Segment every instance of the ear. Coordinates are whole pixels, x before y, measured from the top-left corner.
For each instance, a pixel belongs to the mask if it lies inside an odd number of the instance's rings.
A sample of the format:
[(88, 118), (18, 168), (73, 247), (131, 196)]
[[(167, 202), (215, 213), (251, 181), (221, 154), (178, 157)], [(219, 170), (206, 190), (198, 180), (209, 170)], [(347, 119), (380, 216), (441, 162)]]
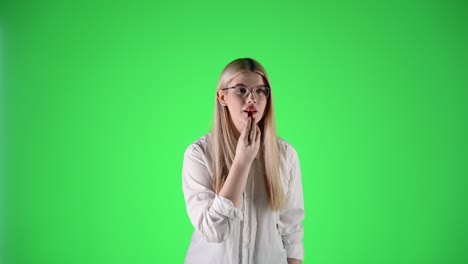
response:
[(227, 106), (227, 104), (225, 100), (225, 96), (222, 90), (218, 90), (217, 93), (217, 98), (219, 102), (222, 106)]

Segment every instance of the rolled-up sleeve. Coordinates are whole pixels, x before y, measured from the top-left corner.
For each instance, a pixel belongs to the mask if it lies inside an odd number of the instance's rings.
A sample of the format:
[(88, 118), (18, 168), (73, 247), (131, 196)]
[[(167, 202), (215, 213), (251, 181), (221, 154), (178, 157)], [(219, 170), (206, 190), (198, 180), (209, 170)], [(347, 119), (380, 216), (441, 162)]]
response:
[(303, 260), (304, 256), (303, 238), (304, 232), (302, 222), (304, 218), (304, 209), (303, 192), (299, 159), (296, 151), (290, 146), (288, 160), (291, 165), (289, 171), (289, 179), (286, 197), (286, 203), (279, 216), (279, 230), (282, 236), (284, 247), (287, 253), (287, 257), (296, 259)]
[(182, 173), (182, 186), (188, 214), (191, 222), (196, 230), (198, 230), (208, 242), (215, 242), (219, 243), (224, 241), (230, 234), (234, 223), (243, 219), (243, 215), (241, 211), (233, 205), (232, 201), (224, 197), (215, 194), (211, 186), (212, 176), (207, 164), (207, 160), (202, 150), (199, 146), (193, 144), (187, 148), (184, 154), (183, 168)]

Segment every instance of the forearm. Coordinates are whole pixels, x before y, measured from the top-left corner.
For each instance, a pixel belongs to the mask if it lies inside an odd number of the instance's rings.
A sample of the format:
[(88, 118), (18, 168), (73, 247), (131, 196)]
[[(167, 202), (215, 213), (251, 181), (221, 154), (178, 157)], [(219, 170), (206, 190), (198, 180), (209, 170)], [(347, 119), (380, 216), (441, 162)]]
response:
[(232, 165), (225, 182), (222, 188), (218, 194), (232, 201), (235, 207), (239, 208), (243, 191), (244, 191), (246, 183), (250, 169), (250, 164), (245, 164), (245, 162), (241, 160), (235, 158)]
[(301, 260), (293, 259), (294, 258), (289, 258), (287, 259), (288, 263), (289, 264), (301, 264)]

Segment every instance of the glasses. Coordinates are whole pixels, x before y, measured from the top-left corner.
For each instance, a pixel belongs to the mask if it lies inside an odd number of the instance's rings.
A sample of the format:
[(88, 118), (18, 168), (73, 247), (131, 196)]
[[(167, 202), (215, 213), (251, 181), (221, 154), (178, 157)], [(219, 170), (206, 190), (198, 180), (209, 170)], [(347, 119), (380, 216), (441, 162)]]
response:
[(269, 97), (270, 93), (270, 88), (266, 86), (257, 87), (253, 88), (248, 88), (244, 86), (236, 86), (232, 87), (222, 88), (222, 90), (235, 89), (235, 94), (240, 97), (244, 99), (246, 99), (250, 94), (251, 93), (259, 100), (264, 100)]

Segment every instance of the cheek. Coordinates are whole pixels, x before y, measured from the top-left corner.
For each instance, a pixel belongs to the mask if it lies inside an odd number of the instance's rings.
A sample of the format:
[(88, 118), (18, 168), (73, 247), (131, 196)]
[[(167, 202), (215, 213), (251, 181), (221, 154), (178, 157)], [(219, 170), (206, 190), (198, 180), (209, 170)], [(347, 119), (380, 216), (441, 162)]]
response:
[(266, 103), (261, 106), (262, 112), (264, 114), (266, 110)]
[(260, 116), (257, 116), (261, 118), (257, 121), (259, 121), (264, 118), (266, 113), (265, 112), (265, 107), (263, 107), (262, 109), (261, 107), (261, 111), (259, 108)]
[(230, 110), (234, 110), (241, 107), (242, 103), (243, 102), (238, 102), (240, 101), (235, 99), (237, 98), (227, 98), (226, 101), (227, 106), (229, 109)]
[(232, 99), (227, 102), (229, 110), (230, 110), (231, 114), (234, 112), (237, 113), (237, 112), (242, 111), (243, 104), (244, 103), (239, 100)]

